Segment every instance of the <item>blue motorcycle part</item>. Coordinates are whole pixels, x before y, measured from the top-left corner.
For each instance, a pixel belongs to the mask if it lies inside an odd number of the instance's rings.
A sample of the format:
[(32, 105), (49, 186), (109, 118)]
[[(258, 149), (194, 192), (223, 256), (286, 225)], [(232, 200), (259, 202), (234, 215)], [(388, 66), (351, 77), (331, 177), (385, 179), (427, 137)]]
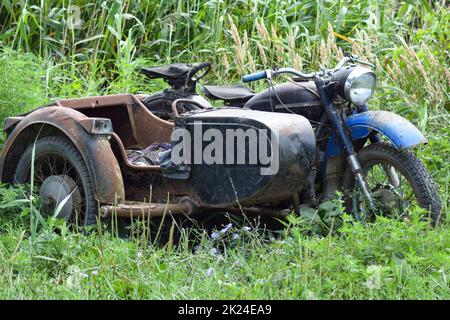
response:
[[(368, 136), (372, 130), (376, 131), (385, 136), (396, 148), (405, 149), (420, 144), (425, 144), (428, 142), (419, 129), (406, 119), (394, 113), (387, 111), (368, 111), (361, 113), (350, 116), (346, 120), (346, 124), (349, 129), (351, 129), (352, 136), (352, 140), (356, 140), (364, 138)], [(327, 158), (339, 155), (343, 151), (334, 133), (329, 137), (325, 154), (326, 158)]]
[(244, 83), (259, 80), (266, 78), (266, 71), (259, 71), (261, 72), (257, 72), (253, 73), (243, 76), (242, 80)]

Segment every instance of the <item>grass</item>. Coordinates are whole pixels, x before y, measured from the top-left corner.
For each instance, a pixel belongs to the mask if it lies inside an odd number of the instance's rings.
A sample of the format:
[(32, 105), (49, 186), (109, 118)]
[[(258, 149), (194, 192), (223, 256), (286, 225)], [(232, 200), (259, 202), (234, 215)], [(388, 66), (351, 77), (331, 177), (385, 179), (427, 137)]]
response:
[[(298, 220), (291, 218), (291, 224), (279, 235), (273, 237), (269, 233), (235, 224), (230, 228), (219, 228), (217, 235), (185, 235), (177, 246), (156, 246), (144, 247), (139, 237), (122, 239), (105, 230), (101, 236), (94, 234), (83, 235), (71, 232), (61, 223), (54, 223), (53, 230), (42, 228), (35, 242), (31, 243), (22, 219), (2, 215), (0, 245), (0, 289), (1, 298), (26, 299), (34, 298), (63, 299), (236, 299), (432, 299), (449, 299), (450, 295), (447, 278), (450, 271), (449, 251), (450, 235), (446, 226), (431, 230), (427, 224), (415, 218), (410, 225), (382, 218), (369, 228), (362, 226), (346, 216), (338, 234), (326, 237), (309, 234), (298, 225)], [(197, 240), (194, 250), (188, 242), (190, 236)]]
[(45, 104), (48, 101), (45, 90), (45, 84), (39, 76), (45, 74), (44, 69), (40, 64), (39, 59), (32, 54), (20, 54), (11, 50), (7, 49), (2, 51), (0, 58), (0, 79), (2, 79), (2, 84), (0, 87), (0, 119), (19, 113), (23, 113), (37, 106)]
[[(242, 74), (274, 65), (292, 66), (304, 70), (332, 64), (346, 51), (351, 51), (376, 64), (379, 85), (369, 107), (394, 111), (410, 120), (421, 129), (430, 143), (415, 150), (437, 182), (444, 205), (444, 212), (448, 213), (450, 172), (449, 87), (449, 12), (443, 1), (390, 1), (386, 0), (330, 1), (273, 1), (268, 4), (258, 1), (216, 0), (162, 1), (5, 1), (0, 2), (0, 118), (24, 112), (56, 98), (125, 92), (153, 92), (165, 86), (162, 82), (145, 80), (138, 72), (140, 66), (171, 62), (212, 61), (214, 68), (205, 83), (236, 83)], [(450, 299), (450, 227), (448, 219), (434, 230), (418, 220), (416, 210), (409, 224), (381, 218), (366, 228), (344, 215), (342, 225), (332, 232), (322, 225), (311, 228), (307, 220), (291, 217), (287, 226), (279, 232), (264, 230), (263, 225), (233, 220), (231, 228), (225, 227), (230, 221), (225, 217), (204, 228), (167, 217), (162, 240), (154, 241), (159, 225), (156, 220), (145, 233), (143, 221), (135, 221), (127, 237), (118, 237), (119, 230), (110, 222), (90, 233), (76, 233), (59, 221), (43, 219), (21, 190), (0, 185), (0, 298), (25, 299), (136, 299), (140, 298), (283, 299)], [(80, 7), (81, 29), (71, 28), (71, 4)], [(257, 83), (255, 89), (263, 89), (264, 83)], [(322, 210), (329, 215), (336, 209)]]

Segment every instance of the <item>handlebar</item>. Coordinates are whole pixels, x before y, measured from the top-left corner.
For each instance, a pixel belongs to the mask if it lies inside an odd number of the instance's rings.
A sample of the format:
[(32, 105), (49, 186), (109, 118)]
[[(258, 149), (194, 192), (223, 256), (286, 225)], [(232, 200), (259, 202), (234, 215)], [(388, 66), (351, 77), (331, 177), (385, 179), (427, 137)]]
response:
[(280, 74), (285, 73), (289, 73), (297, 76), (303, 79), (312, 79), (316, 73), (303, 73), (299, 71), (292, 68), (281, 68), (276, 70), (268, 69), (264, 71), (261, 71), (249, 74), (242, 77), (242, 81), (245, 83), (263, 79), (271, 78)]
[(195, 69), (194, 73), (204, 68), (209, 68), (211, 67), (211, 63), (209, 62), (204, 62), (196, 64), (193, 68), (194, 71)]
[(257, 72), (243, 76), (242, 80), (244, 83), (264, 79), (269, 78), (269, 79), (280, 74), (287, 73), (292, 74), (302, 79), (308, 80), (312, 79), (316, 76), (323, 76), (330, 73), (342, 68), (347, 62), (358, 62), (369, 66), (374, 67), (373, 65), (367, 62), (363, 61), (359, 61), (357, 56), (350, 55), (346, 55), (333, 69), (325, 70), (325, 69), (318, 72), (304, 73), (295, 69), (291, 68), (282, 68), (274, 70), (270, 69), (263, 71)]
[(190, 71), (189, 78), (193, 78), (196, 73), (201, 70), (206, 68), (206, 70), (200, 75), (194, 78), (196, 79), (193, 80), (197, 81), (204, 77), (210, 70), (211, 68), (211, 63), (209, 62), (201, 62), (203, 63), (199, 63), (193, 66), (192, 70)]

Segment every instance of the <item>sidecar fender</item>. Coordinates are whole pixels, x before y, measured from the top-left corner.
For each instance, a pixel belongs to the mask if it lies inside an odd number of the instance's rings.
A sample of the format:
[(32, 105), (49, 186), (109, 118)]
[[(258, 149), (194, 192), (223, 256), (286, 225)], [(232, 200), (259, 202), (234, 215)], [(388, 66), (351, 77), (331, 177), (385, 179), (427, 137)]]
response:
[[(405, 149), (420, 144), (425, 144), (429, 142), (427, 140), (418, 128), (406, 119), (394, 113), (387, 111), (367, 111), (350, 116), (346, 120), (346, 124), (352, 133), (352, 140), (356, 140), (365, 138), (370, 134), (372, 130), (378, 132), (386, 137), (396, 148)], [(325, 153), (325, 158), (336, 156), (343, 152), (335, 134), (331, 134), (327, 143), (327, 149)]]
[[(23, 117), (12, 118), (5, 122), (5, 127), (10, 133), (4, 145), (0, 160), (0, 182), (12, 183), (16, 165), (26, 148), (35, 141), (37, 136), (42, 137), (52, 135), (61, 135), (67, 137), (79, 151), (85, 162), (96, 187), (95, 194), (96, 199), (101, 203), (113, 204), (117, 201), (125, 200), (124, 185), (119, 164), (111, 148), (108, 134), (112, 127), (98, 127), (100, 118), (90, 118), (73, 109), (54, 106), (40, 108)], [(108, 129), (108, 132), (102, 132), (103, 129)]]

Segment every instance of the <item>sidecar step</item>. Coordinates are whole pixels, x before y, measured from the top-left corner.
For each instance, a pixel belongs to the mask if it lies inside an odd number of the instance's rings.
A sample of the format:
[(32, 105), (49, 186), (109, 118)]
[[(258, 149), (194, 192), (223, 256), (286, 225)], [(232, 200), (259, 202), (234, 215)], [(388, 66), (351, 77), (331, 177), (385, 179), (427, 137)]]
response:
[(283, 219), (288, 215), (290, 211), (276, 210), (277, 209), (258, 207), (240, 207), (218, 208), (196, 208), (190, 201), (184, 201), (177, 204), (150, 203), (144, 202), (133, 202), (125, 204), (119, 204), (114, 206), (108, 205), (100, 207), (100, 214), (103, 219), (115, 213), (119, 217), (133, 218), (146, 217), (160, 217), (164, 215), (184, 214), (188, 215), (197, 212), (203, 212), (208, 210), (212, 213), (218, 211), (225, 211), (234, 214), (243, 214), (253, 216), (265, 215)]
[(119, 217), (131, 217), (135, 218), (140, 217), (158, 217), (162, 216), (166, 214), (190, 214), (193, 210), (193, 205), (188, 202), (184, 202), (176, 204), (150, 203), (144, 202), (134, 202), (126, 204), (120, 204), (113, 206), (109, 205), (100, 207), (100, 213), (101, 217), (106, 217), (115, 214)]

